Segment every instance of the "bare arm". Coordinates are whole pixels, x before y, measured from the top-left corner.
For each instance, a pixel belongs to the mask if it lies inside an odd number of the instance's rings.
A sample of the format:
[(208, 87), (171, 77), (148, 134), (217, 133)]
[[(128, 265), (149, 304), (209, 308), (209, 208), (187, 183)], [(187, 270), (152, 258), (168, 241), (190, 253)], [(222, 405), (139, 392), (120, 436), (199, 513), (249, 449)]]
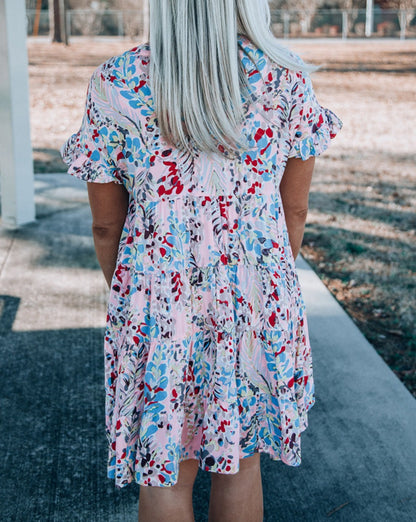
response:
[(89, 199), (93, 220), (92, 230), (97, 258), (101, 267), (108, 285), (110, 287), (112, 278), (116, 265), (119, 242), (128, 208), (129, 195), (123, 185), (111, 182), (102, 184), (101, 183), (87, 182)]
[(308, 209), (308, 200), (310, 187), (316, 158), (312, 157), (305, 161), (295, 158), (290, 158), (287, 163), (280, 185), (280, 190), (289, 236), (291, 248), (295, 259), (299, 253), (302, 243)]

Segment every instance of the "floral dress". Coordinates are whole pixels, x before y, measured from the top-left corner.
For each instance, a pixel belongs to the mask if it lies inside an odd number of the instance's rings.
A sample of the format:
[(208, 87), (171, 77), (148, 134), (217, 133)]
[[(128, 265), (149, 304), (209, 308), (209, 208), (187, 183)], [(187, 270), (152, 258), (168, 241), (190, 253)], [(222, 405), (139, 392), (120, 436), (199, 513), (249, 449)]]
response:
[(252, 90), (249, 99), (243, 99), (246, 117), (241, 129), (251, 146), (234, 157), (207, 153), (189, 154), (171, 147), (160, 134), (154, 111), (149, 81), (150, 44), (146, 43), (110, 59), (96, 69), (89, 84), (82, 128), (63, 145), (61, 152), (70, 174), (88, 182), (123, 184), (129, 194), (129, 207), (119, 245), (117, 263), (110, 289), (104, 347), (105, 354), (106, 430), (108, 442), (108, 475), (120, 489), (131, 482), (154, 486), (173, 486), (177, 481), (180, 460), (197, 459), (200, 469), (232, 475), (239, 470), (239, 460), (260, 451), (292, 467), (301, 464), (301, 434), (308, 425), (307, 413), (315, 402), (311, 352), (306, 314), (287, 231), (279, 187), (288, 157), (307, 159), (323, 152), (342, 125), (336, 115), (318, 104), (308, 75), (278, 67), (245, 37), (239, 36), (239, 53)]

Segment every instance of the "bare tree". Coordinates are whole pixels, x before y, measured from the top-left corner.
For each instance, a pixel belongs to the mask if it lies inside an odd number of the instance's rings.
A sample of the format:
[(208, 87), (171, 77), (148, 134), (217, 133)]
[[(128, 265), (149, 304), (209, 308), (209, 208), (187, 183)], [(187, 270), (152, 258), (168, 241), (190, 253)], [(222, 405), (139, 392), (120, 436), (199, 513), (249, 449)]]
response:
[(346, 27), (347, 34), (350, 33), (351, 29), (354, 25), (359, 15), (360, 9), (365, 9), (366, 5), (366, 0), (339, 0), (337, 7), (347, 12), (347, 29)]
[(399, 17), (399, 22), (403, 37), (411, 21), (415, 15), (416, 4), (416, 0), (382, 0), (378, 3), (382, 8), (395, 9), (400, 10)]
[(67, 34), (66, 27), (66, 0), (49, 0), (49, 8), (50, 30), (51, 38), (53, 42), (58, 42), (68, 44)]
[(314, 15), (322, 0), (272, 0), (270, 3), (271, 10), (281, 10), (285, 11), (289, 14), (297, 14), (302, 34), (307, 33), (310, 29), (311, 22)]
[(126, 16), (124, 16), (124, 22), (125, 32), (127, 36), (134, 38), (140, 35), (144, 40), (148, 35), (149, 14), (148, 7), (149, 0), (114, 0), (115, 6), (128, 12)]
[(408, 10), (415, 9), (416, 7), (416, 0), (381, 0), (377, 3), (383, 8), (396, 9)]
[(301, 28), (303, 34), (309, 32), (311, 24), (312, 19), (318, 7), (321, 2), (320, 0), (300, 0), (295, 3), (296, 7), (300, 12), (299, 17)]

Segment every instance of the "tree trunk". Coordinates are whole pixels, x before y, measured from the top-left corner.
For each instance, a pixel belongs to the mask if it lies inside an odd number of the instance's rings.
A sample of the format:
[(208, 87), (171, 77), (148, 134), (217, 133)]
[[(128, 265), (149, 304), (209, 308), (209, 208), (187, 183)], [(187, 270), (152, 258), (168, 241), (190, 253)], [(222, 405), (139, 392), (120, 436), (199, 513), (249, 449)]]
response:
[(50, 29), (51, 41), (56, 42), (68, 44), (66, 26), (66, 0), (49, 0), (49, 11)]

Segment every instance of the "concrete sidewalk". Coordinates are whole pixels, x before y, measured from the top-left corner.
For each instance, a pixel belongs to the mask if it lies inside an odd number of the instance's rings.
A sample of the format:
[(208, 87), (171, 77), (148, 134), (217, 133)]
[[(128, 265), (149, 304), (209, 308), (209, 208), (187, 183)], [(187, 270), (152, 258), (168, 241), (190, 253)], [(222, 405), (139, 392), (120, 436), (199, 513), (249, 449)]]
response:
[[(67, 175), (36, 175), (37, 210), (38, 222), (15, 232), (0, 231), (0, 337), (2, 392), (1, 397), (0, 519), (7, 521), (79, 521), (132, 522), (137, 520), (138, 486), (134, 484), (118, 491), (106, 476), (106, 444), (104, 425), (103, 331), (107, 293), (103, 277), (96, 262), (90, 230), (91, 220), (85, 184)], [(316, 387), (316, 404), (309, 414), (309, 426), (302, 438), (303, 463), (299, 468), (291, 468), (262, 454), (265, 522), (323, 521), (328, 520), (356, 522), (416, 520), (416, 401), (385, 364), (306, 263), (299, 259), (299, 273), (307, 307), (314, 360)], [(209, 473), (200, 471), (194, 493), (196, 522), (206, 521), (209, 496)]]

